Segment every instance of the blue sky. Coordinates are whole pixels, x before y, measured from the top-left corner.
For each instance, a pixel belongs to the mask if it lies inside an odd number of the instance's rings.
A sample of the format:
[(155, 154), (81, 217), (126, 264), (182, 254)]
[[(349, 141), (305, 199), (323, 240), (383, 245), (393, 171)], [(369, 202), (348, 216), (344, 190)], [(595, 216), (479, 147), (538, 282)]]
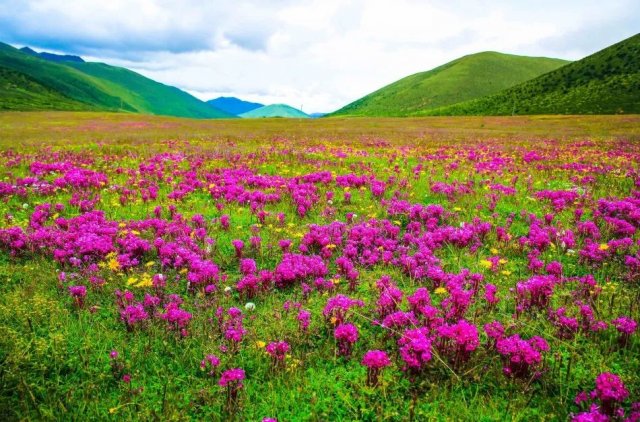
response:
[(310, 112), (333, 110), (403, 76), (429, 69), (466, 54), (489, 50), (526, 55), (578, 59), (640, 31), (640, 0), (501, 1), (351, 0), (296, 1), (290, 0), (249, 1), (147, 0), (0, 0), (0, 40), (16, 46), (30, 45), (36, 49), (78, 54), (89, 59), (128, 67), (156, 80), (182, 88), (202, 99), (228, 95), (265, 103), (287, 103)]

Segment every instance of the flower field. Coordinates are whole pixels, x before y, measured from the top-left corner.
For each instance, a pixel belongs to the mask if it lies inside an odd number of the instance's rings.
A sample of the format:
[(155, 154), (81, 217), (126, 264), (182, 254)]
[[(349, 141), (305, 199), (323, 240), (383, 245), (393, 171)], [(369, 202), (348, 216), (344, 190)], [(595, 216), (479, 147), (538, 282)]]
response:
[(280, 420), (425, 420), (430, 419), (640, 421), (640, 147), (637, 118), (546, 121), (521, 118), (364, 121), (266, 122), (191, 123), (176, 119), (55, 114), (40, 124), (35, 113), (0, 118), (0, 416), (3, 420), (42, 419)]

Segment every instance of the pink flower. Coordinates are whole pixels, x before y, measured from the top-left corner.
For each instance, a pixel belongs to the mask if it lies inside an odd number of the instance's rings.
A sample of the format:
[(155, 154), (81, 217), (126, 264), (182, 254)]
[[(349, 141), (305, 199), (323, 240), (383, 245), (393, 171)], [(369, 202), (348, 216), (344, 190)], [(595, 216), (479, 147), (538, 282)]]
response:
[(382, 369), (392, 364), (386, 352), (379, 350), (370, 350), (365, 353), (361, 362), (361, 364), (367, 367), (367, 385), (375, 388), (379, 382), (379, 375)]
[(245, 371), (240, 368), (234, 368), (226, 370), (222, 373), (220, 378), (218, 384), (223, 387), (228, 387), (232, 389), (239, 389), (243, 386), (242, 382), (245, 378)]
[(334, 331), (334, 336), (338, 343), (338, 355), (349, 357), (351, 353), (354, 344), (358, 339), (358, 330), (356, 326), (347, 322), (346, 324), (341, 324), (336, 327)]

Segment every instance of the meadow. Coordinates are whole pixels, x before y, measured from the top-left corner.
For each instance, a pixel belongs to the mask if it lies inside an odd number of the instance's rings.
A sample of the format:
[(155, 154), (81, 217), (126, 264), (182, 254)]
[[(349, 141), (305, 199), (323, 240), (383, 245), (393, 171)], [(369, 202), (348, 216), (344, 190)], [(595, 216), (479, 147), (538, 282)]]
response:
[(640, 116), (433, 117), (404, 119), (234, 120), (207, 121), (122, 114), (49, 112), (0, 114), (0, 414), (2, 420), (407, 420), (640, 420), (640, 156)]

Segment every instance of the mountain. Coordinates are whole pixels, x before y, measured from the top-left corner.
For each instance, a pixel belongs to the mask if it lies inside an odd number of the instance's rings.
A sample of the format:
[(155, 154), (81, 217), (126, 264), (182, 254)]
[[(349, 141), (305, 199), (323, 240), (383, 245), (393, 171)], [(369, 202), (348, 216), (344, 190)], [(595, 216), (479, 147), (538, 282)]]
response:
[[(95, 63), (72, 61), (52, 61), (14, 48), (6, 44), (0, 43), (0, 68), (9, 82), (4, 82), (5, 95), (0, 98), (0, 109), (29, 110), (65, 110), (70, 109), (87, 110), (120, 111), (197, 118), (229, 118), (234, 116), (219, 110), (176, 88), (159, 83), (129, 70), (100, 63)], [(54, 96), (66, 99), (61, 102), (49, 100)]]
[(430, 114), (449, 115), (500, 115), (523, 114), (595, 114), (640, 113), (640, 33), (585, 58), (567, 65), (556, 70), (493, 95), (444, 108), (431, 110)]
[(24, 47), (19, 50), (27, 54), (38, 57), (48, 60), (56, 62), (85, 62), (81, 57), (73, 55), (61, 55), (45, 52), (39, 53), (28, 47)]
[(250, 102), (239, 99), (235, 97), (220, 97), (205, 102), (209, 104), (218, 109), (226, 112), (230, 114), (238, 116), (239, 115), (264, 106), (264, 104)]
[(308, 118), (310, 116), (300, 110), (284, 104), (275, 104), (273, 105), (269, 105), (250, 111), (246, 113), (240, 114), (240, 117), (245, 118), (261, 118), (276, 117), (299, 118)]
[(428, 71), (415, 74), (401, 79), (351, 103), (329, 116), (407, 116), (431, 109), (457, 103), (495, 93), (558, 68), (568, 63), (564, 60), (551, 58), (519, 56), (494, 52), (483, 52), (462, 57)]

